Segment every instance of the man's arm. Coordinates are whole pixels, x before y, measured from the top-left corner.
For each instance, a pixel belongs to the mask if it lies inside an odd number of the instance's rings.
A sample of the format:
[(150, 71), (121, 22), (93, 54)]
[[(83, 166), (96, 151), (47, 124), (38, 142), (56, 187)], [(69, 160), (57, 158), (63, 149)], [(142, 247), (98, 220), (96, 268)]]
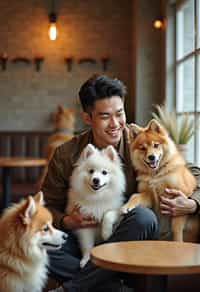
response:
[(192, 195), (188, 197), (180, 191), (178, 190), (170, 189), (166, 189), (166, 193), (170, 196), (168, 198), (163, 196), (160, 199), (160, 203), (161, 213), (164, 214), (174, 216), (178, 216), (190, 214), (199, 214), (200, 212), (200, 168), (199, 168), (195, 166), (190, 166), (189, 168), (195, 177), (197, 182), (197, 186), (195, 190)]
[(44, 197), (46, 204), (46, 205), (51, 212), (52, 212), (54, 220), (54, 225), (58, 228), (62, 227), (60, 225), (63, 215), (64, 217), (65, 212), (64, 212), (66, 204), (66, 194), (69, 184), (68, 180), (64, 176), (64, 164), (61, 158), (62, 154), (60, 148), (57, 148), (50, 162), (49, 162), (47, 174), (42, 187), (42, 191), (44, 192)]
[(91, 215), (83, 214), (80, 213), (80, 207), (76, 206), (75, 206), (71, 212), (69, 213), (71, 214), (65, 214), (62, 218), (60, 224), (61, 224), (61, 228), (65, 230), (72, 230), (77, 229), (90, 227), (94, 227), (98, 225), (99, 224)]
[(195, 200), (196, 204), (197, 204), (196, 213), (199, 214), (200, 214), (200, 168), (196, 166), (192, 165), (189, 166), (189, 167), (192, 173), (195, 177), (196, 178), (197, 186), (191, 197), (191, 199)]
[(91, 216), (85, 215), (80, 213), (80, 208), (76, 207), (67, 215), (65, 211), (67, 202), (67, 192), (69, 188), (69, 181), (73, 167), (72, 166), (69, 157), (67, 157), (66, 153), (62, 153), (63, 148), (57, 148), (54, 155), (49, 164), (48, 169), (47, 175), (44, 181), (42, 188), (46, 205), (53, 215), (54, 220), (54, 224), (57, 228), (65, 230), (90, 227), (96, 226), (98, 223)]

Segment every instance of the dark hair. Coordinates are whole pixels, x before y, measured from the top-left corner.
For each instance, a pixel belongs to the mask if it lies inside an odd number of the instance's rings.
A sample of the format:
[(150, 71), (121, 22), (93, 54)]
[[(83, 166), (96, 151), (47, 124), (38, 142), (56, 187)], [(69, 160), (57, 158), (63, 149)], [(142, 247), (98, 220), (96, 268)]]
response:
[(79, 92), (79, 96), (82, 107), (85, 112), (89, 112), (93, 108), (96, 101), (97, 100), (106, 98), (110, 98), (113, 96), (118, 96), (122, 98), (123, 101), (127, 92), (126, 89), (125, 85), (120, 80), (116, 79), (112, 79), (105, 75), (94, 75), (82, 85)]

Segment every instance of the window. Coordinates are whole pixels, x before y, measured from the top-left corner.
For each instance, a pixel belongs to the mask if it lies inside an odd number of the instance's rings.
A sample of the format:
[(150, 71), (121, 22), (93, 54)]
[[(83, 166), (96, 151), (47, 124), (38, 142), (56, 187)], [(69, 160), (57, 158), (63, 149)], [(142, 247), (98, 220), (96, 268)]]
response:
[(186, 111), (195, 122), (195, 134), (189, 143), (190, 150), (187, 157), (188, 162), (194, 162), (200, 166), (200, 0), (187, 0), (185, 1), (179, 1), (176, 7), (175, 20), (176, 18), (176, 30), (175, 37), (176, 41), (175, 64), (175, 76), (176, 80), (175, 85), (175, 94), (176, 98), (175, 102), (177, 115), (180, 118)]

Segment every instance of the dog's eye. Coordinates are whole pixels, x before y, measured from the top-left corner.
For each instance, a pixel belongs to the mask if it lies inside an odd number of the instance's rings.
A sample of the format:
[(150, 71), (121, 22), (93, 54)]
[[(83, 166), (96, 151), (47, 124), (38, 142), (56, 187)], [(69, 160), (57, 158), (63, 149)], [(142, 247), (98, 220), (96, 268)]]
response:
[(159, 147), (159, 143), (154, 143), (154, 148), (158, 148)]
[(141, 146), (140, 149), (140, 150), (145, 151), (146, 149), (146, 147), (145, 146)]
[(103, 170), (102, 173), (103, 175), (107, 175), (108, 172), (105, 170)]
[(91, 168), (89, 171), (90, 174), (93, 174), (94, 172), (93, 168), (92, 170)]
[(48, 232), (49, 230), (49, 226), (47, 224), (43, 229), (44, 232)]

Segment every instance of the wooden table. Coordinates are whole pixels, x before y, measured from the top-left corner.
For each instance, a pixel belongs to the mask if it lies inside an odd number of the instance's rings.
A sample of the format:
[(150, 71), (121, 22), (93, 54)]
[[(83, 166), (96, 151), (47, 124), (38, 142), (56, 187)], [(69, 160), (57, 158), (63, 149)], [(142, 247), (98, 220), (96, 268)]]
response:
[(27, 157), (0, 157), (0, 167), (2, 167), (2, 177), (3, 197), (3, 208), (4, 208), (8, 207), (11, 201), (11, 169), (14, 167), (37, 167), (44, 166), (47, 164), (47, 160), (43, 158)]
[(96, 265), (104, 268), (122, 272), (147, 275), (163, 275), (161, 283), (157, 288), (157, 291), (167, 291), (167, 275), (184, 274), (193, 274), (200, 273), (200, 244), (180, 242), (156, 241), (131, 241), (129, 242), (122, 242), (102, 244), (93, 248), (91, 252), (91, 259)]

